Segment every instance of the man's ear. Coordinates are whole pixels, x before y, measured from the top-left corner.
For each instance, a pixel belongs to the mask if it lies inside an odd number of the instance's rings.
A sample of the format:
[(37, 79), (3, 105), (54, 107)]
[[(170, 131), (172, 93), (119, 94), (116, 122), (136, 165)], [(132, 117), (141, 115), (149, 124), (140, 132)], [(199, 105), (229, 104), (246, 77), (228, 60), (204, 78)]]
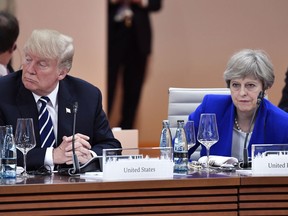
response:
[(60, 77), (57, 79), (61, 80), (64, 79), (68, 72), (69, 72), (68, 69), (64, 68), (62, 68), (59, 70), (60, 72), (58, 76)]

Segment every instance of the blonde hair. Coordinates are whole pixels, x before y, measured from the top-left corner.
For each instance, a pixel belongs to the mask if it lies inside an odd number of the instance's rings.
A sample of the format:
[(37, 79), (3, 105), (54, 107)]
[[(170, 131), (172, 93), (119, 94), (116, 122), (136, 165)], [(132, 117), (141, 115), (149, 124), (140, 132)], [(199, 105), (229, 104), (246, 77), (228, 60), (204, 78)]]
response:
[(26, 42), (24, 46), (24, 53), (31, 53), (40, 57), (49, 59), (58, 60), (58, 67), (62, 69), (63, 68), (69, 71), (72, 66), (73, 57), (74, 53), (73, 39), (70, 37), (60, 33), (58, 31), (45, 29), (32, 30), (33, 31), (30, 37)]

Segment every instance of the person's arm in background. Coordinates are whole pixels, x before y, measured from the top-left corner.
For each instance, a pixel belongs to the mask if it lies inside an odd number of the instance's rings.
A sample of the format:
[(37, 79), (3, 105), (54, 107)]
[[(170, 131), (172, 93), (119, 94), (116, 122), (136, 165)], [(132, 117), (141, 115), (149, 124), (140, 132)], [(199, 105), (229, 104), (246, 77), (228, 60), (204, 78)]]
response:
[(141, 6), (139, 7), (147, 8), (148, 11), (157, 11), (161, 9), (161, 5), (162, 1), (160, 0), (130, 0), (131, 4), (135, 4)]
[(287, 112), (288, 112), (288, 71), (287, 69), (285, 81), (285, 85), (282, 91), (282, 97), (279, 103), (278, 107), (282, 109)]

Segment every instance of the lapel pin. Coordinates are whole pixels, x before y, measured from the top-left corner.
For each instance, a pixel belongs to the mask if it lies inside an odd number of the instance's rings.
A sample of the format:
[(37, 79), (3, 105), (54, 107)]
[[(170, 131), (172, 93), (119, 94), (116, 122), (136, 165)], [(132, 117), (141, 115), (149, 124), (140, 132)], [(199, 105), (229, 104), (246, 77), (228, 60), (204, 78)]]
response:
[(71, 113), (71, 110), (68, 108), (66, 108), (66, 113)]

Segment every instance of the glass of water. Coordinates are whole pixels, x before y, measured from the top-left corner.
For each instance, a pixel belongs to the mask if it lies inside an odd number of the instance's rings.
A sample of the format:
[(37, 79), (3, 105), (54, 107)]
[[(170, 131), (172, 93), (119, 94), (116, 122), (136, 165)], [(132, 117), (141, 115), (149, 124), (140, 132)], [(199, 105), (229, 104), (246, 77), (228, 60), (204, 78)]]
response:
[(202, 113), (200, 117), (200, 119), (198, 131), (197, 138), (200, 143), (206, 147), (207, 159), (206, 166), (208, 169), (209, 171), (209, 163), (210, 147), (216, 143), (219, 139), (217, 124), (216, 118), (216, 114), (214, 113)]
[(15, 134), (15, 140), (16, 148), (22, 152), (23, 153), (24, 163), (24, 171), (22, 174), (23, 177), (29, 177), (26, 171), (26, 156), (28, 152), (29, 151), (35, 147), (36, 145), (34, 130), (33, 122), (32, 118), (18, 118), (17, 121), (16, 129)]
[(0, 126), (0, 179), (2, 176), (2, 153), (4, 142), (4, 140), (6, 132), (6, 126)]
[(188, 146), (188, 150), (194, 146), (195, 146), (196, 142), (195, 134), (194, 121), (187, 121), (186, 125), (185, 126), (186, 139), (187, 141)]

